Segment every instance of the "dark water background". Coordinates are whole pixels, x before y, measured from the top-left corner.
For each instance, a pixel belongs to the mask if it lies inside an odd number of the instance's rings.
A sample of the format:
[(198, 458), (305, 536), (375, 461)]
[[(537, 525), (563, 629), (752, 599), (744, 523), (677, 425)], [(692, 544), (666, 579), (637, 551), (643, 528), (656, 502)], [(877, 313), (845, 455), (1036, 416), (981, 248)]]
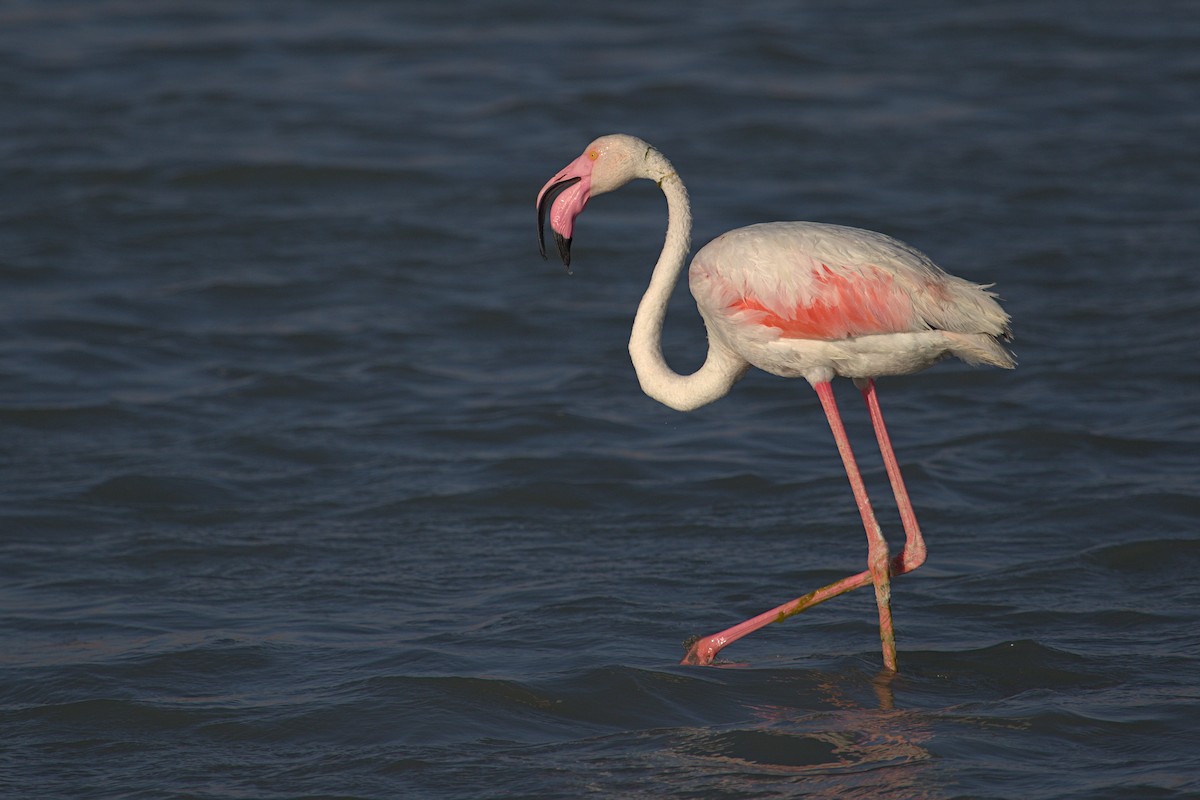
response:
[[(537, 3), (9, 2), (0, 12), (0, 796), (19, 798), (768, 797), (1178, 798), (1200, 796), (1200, 368), (1200, 14), (1192, 2), (608, 2), (598, 11)], [(753, 373), (724, 401), (683, 416), (641, 395), (624, 349), (633, 310), (661, 244), (665, 206), (649, 182), (592, 202), (576, 233), (574, 275), (536, 257), (534, 193), (597, 134), (640, 134), (673, 159), (693, 194), (698, 244), (731, 227), (775, 219), (810, 219), (876, 228), (916, 244), (955, 274), (997, 286), (1015, 320), (1020, 368), (1012, 373), (947, 364), (879, 387), (930, 550), (929, 564), (894, 585), (902, 675), (883, 682), (870, 592), (844, 597), (730, 647), (724, 668), (679, 668), (680, 644), (863, 567), (864, 537), (820, 407), (807, 385)], [(885, 525), (898, 543), (898, 523), (859, 399), (847, 384), (838, 391)], [(666, 355), (683, 372), (701, 361), (702, 324), (682, 286), (668, 322)]]

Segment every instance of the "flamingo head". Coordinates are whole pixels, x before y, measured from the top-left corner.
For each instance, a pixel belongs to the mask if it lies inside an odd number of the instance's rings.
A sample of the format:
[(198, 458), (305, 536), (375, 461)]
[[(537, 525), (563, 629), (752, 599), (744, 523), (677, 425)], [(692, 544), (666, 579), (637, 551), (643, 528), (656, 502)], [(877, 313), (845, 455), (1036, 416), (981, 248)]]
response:
[(601, 137), (589, 144), (582, 154), (555, 175), (540, 191), (537, 198), (539, 253), (546, 259), (545, 224), (547, 212), (560, 257), (565, 265), (570, 266), (570, 250), (575, 219), (581, 214), (591, 197), (614, 190), (639, 177), (656, 178), (655, 164), (667, 162), (653, 147), (640, 139), (626, 134), (614, 134)]

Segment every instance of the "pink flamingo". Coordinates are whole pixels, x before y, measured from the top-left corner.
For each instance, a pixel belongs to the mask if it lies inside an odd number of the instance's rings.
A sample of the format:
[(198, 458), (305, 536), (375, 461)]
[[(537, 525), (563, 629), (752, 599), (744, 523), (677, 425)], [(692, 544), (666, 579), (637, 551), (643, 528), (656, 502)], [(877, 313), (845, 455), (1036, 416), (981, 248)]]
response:
[[(672, 408), (686, 412), (719, 399), (753, 366), (782, 377), (807, 379), (820, 399), (846, 470), (868, 538), (868, 569), (816, 590), (716, 634), (690, 641), (684, 664), (710, 665), (722, 648), (772, 622), (778, 622), (830, 598), (871, 583), (875, 589), (885, 670), (896, 671), (896, 652), (890, 605), (890, 577), (912, 571), (926, 560), (926, 548), (893, 451), (876, 396), (874, 377), (917, 372), (950, 355), (971, 363), (1014, 368), (1014, 358), (999, 342), (1010, 338), (1009, 317), (986, 288), (945, 273), (921, 252), (884, 234), (842, 226), (804, 222), (778, 222), (748, 226), (722, 234), (697, 252), (688, 271), (690, 287), (708, 332), (708, 352), (704, 364), (693, 375), (681, 376), (669, 368), (661, 352), (661, 335), (669, 297), (684, 266), (690, 246), (691, 218), (687, 191), (670, 162), (652, 146), (633, 136), (618, 134), (598, 138), (542, 188), (537, 198), (539, 249), (545, 258), (544, 226), (547, 209), (561, 259), (569, 266), (574, 221), (591, 198), (641, 178), (655, 181), (667, 197), (668, 219), (665, 243), (633, 321), (629, 352), (644, 393)], [(829, 384), (836, 375), (852, 379), (864, 396), (906, 534), (905, 549), (893, 559), (875, 517)]]

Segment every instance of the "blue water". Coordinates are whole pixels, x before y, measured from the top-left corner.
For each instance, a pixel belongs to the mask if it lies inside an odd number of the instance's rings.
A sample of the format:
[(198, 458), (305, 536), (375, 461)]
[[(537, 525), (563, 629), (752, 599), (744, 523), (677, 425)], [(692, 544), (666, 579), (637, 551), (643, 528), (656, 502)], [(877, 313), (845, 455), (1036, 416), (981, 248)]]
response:
[[(644, 3), (618, 0), (593, 11), (530, 3), (203, 3), (10, 0), (0, 8), (0, 795), (17, 798), (297, 798), (496, 797), (1179, 798), (1200, 796), (1200, 362), (1200, 157), (1200, 16), (1189, 2)], [(994, 283), (1015, 321), (1017, 371), (975, 370), (956, 363), (880, 383), (880, 397), (930, 549), (929, 563), (893, 585), (901, 675), (882, 677), (871, 592), (842, 597), (729, 647), (719, 668), (678, 667), (681, 644), (863, 568), (866, 542), (827, 425), (808, 385), (753, 373), (720, 402), (683, 416), (642, 396), (625, 352), (629, 322), (661, 243), (666, 211), (652, 183), (593, 200), (575, 233), (573, 275), (537, 257), (533, 200), (539, 187), (599, 133), (639, 134), (671, 157), (692, 192), (698, 245), (731, 227), (782, 218), (865, 226), (907, 240), (965, 279)], [(848, 383), (837, 391), (883, 522), (897, 547), (901, 532), (861, 402)], [(683, 372), (703, 359), (703, 327), (683, 286), (667, 320), (665, 354)]]

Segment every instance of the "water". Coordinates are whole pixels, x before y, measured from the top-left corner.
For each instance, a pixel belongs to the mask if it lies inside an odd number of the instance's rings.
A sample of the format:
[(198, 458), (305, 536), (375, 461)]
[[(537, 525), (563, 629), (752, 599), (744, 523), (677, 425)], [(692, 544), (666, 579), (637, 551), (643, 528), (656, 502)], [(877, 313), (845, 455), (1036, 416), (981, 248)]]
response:
[[(1200, 593), (1198, 369), (1200, 213), (1200, 18), (1188, 2), (844, 3), (609, 3), (596, 12), (518, 3), (407, 4), (30, 2), (0, 8), (0, 509), (0, 788), (6, 797), (134, 798), (653, 797), (1179, 798), (1200, 795)], [(731, 227), (774, 219), (811, 219), (876, 228), (914, 243), (956, 274), (996, 285), (1015, 321), (1015, 373), (947, 364), (879, 387), (931, 554), (927, 566), (894, 584), (901, 676), (883, 680), (869, 591), (841, 598), (726, 649), (723, 668), (678, 667), (684, 637), (709, 632), (862, 568), (864, 537), (817, 401), (806, 385), (753, 373), (721, 402), (682, 416), (642, 396), (624, 351), (630, 318), (661, 242), (665, 210), (651, 183), (594, 201), (576, 231), (573, 276), (536, 258), (534, 193), (595, 135), (626, 130), (657, 144), (676, 164), (693, 194), (698, 244)], [(900, 530), (860, 402), (844, 385), (839, 396), (886, 528)], [(666, 355), (683, 372), (702, 359), (702, 325), (682, 286), (668, 320)]]

